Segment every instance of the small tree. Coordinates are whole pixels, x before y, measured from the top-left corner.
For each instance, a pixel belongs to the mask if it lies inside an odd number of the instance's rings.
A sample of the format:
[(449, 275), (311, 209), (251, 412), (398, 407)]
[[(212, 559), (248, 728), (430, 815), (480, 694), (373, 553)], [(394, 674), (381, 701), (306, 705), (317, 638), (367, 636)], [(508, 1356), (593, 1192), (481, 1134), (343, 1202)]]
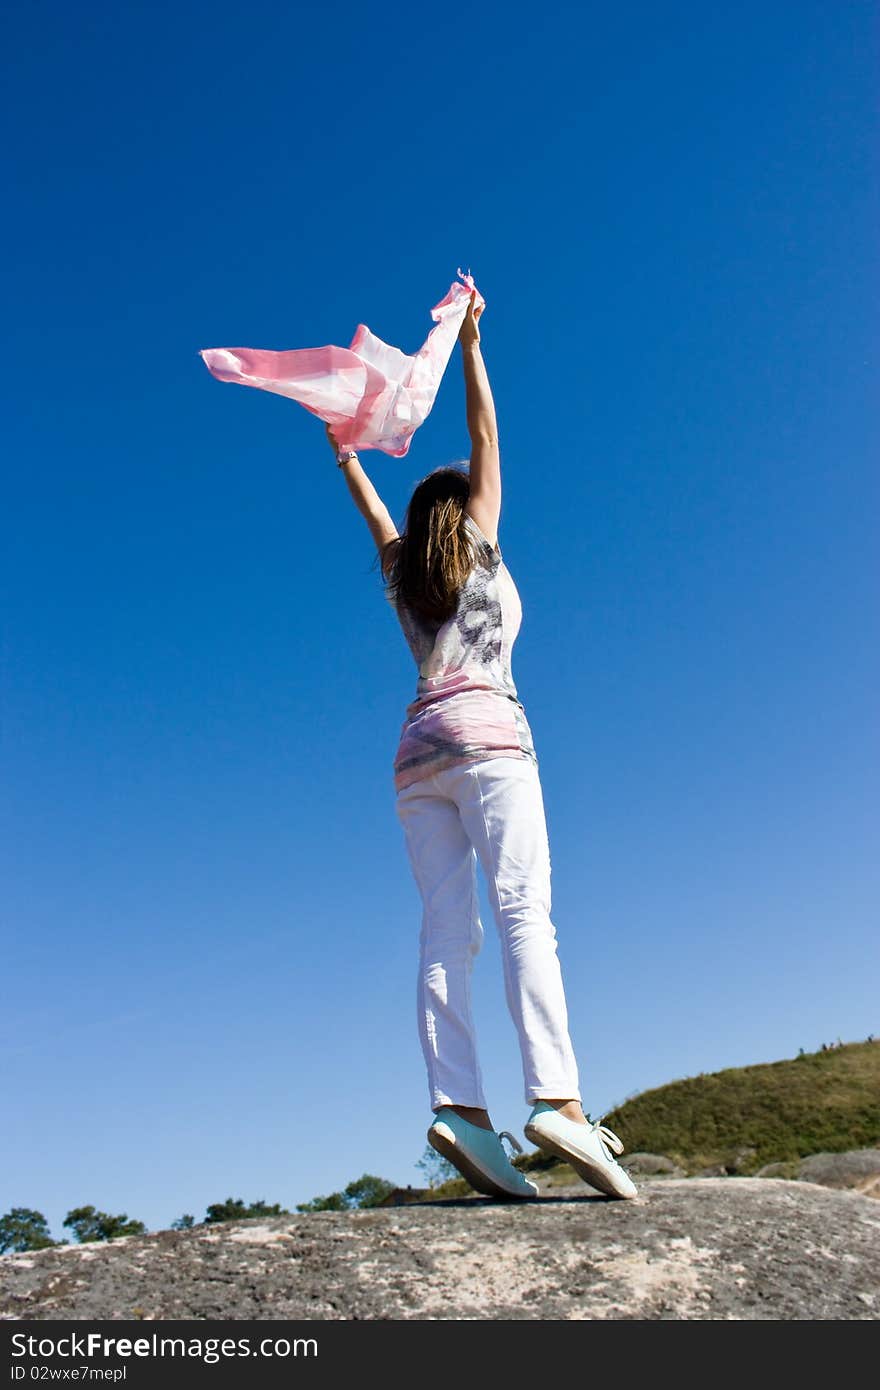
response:
[(62, 1225), (72, 1229), (78, 1242), (83, 1243), (111, 1240), (118, 1237), (146, 1233), (147, 1228), (141, 1221), (129, 1220), (126, 1214), (113, 1216), (96, 1210), (92, 1204), (69, 1211)]
[(360, 1178), (349, 1183), (344, 1190), (343, 1195), (351, 1205), (359, 1209), (364, 1208), (377, 1207), (394, 1189), (394, 1184), (383, 1178), (369, 1174), (363, 1174)]
[(433, 1189), (460, 1175), (454, 1165), (431, 1146), (427, 1145), (421, 1158), (415, 1166), (422, 1172), (429, 1189)]
[(50, 1237), (47, 1220), (42, 1213), (28, 1208), (13, 1208), (0, 1219), (0, 1253), (30, 1251), (52, 1247), (65, 1242), (56, 1242)]
[(268, 1205), (261, 1198), (245, 1207), (243, 1200), (229, 1197), (222, 1203), (211, 1204), (207, 1209), (205, 1224), (211, 1224), (257, 1217), (289, 1215), (289, 1211), (278, 1204)]
[(298, 1204), (296, 1210), (302, 1212), (331, 1211), (341, 1211), (374, 1207), (379, 1205), (394, 1189), (395, 1185), (384, 1178), (369, 1174), (363, 1174), (360, 1178), (351, 1181), (342, 1192), (335, 1192), (325, 1196), (316, 1197), (310, 1201)]
[(349, 1202), (342, 1192), (335, 1192), (325, 1196), (320, 1196), (303, 1203), (297, 1204), (296, 1210), (300, 1212), (339, 1211), (349, 1210)]
[(171, 1222), (171, 1229), (178, 1230), (185, 1230), (193, 1228), (195, 1224), (195, 1217), (191, 1214), (184, 1214)]

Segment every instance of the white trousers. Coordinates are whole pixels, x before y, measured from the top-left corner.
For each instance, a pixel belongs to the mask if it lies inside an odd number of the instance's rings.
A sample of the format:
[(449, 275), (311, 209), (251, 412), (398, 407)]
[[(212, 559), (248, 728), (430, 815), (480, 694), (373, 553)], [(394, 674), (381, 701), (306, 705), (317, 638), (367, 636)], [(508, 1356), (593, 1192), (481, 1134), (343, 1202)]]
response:
[(484, 939), (477, 894), (476, 864), (481, 863), (501, 944), (507, 1004), (518, 1032), (527, 1105), (541, 1098), (581, 1099), (577, 1066), (568, 1030), (568, 1018), (554, 925), (551, 920), (550, 856), (542, 791), (537, 765), (529, 759), (500, 756), (433, 773), (397, 793), (396, 810), (404, 831), (408, 855), (423, 904), (417, 996), (419, 1032), (427, 1068), (432, 1109), (451, 1104), (486, 1109), (472, 1013), (471, 967)]

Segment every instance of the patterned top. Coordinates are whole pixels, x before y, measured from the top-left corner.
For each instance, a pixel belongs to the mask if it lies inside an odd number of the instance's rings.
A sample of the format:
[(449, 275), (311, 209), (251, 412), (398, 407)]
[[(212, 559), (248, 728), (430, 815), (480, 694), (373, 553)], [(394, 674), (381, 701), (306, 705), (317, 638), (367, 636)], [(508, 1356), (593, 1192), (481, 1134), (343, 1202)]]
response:
[(416, 698), (407, 708), (394, 761), (394, 783), (397, 791), (440, 770), (493, 756), (507, 756), (537, 761), (531, 732), (511, 674), (511, 651), (521, 624), (522, 610), (518, 591), (497, 547), (493, 547), (471, 516), (465, 515), (464, 523), (478, 544), (478, 560), (459, 592), (455, 613), (443, 624), (419, 616), (400, 598), (396, 603), (386, 587), (386, 598), (392, 603), (419, 670)]

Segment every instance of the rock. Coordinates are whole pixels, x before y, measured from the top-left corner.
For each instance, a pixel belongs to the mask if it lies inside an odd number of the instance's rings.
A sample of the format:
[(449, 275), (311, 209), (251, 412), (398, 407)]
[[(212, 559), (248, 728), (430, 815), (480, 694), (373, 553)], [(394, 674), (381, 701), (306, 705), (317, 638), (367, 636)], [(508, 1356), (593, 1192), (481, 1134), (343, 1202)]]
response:
[(685, 1177), (685, 1171), (676, 1165), (673, 1160), (665, 1156), (641, 1152), (625, 1155), (623, 1159), (623, 1165), (634, 1176), (644, 1175)]
[(662, 1320), (875, 1320), (880, 1312), (880, 1248), (876, 1203), (857, 1193), (827, 1189), (812, 1182), (664, 1178), (642, 1180), (636, 1201), (603, 1199), (581, 1184), (526, 1203), (502, 1203), (476, 1197), (353, 1212), (306, 1213), (233, 1222), (0, 1257), (0, 1318), (8, 1320), (198, 1319), (325, 1320), (371, 1319)]
[(826, 1187), (841, 1189), (850, 1188), (860, 1189), (867, 1187), (876, 1190), (880, 1176), (880, 1149), (872, 1148), (839, 1153), (821, 1153), (810, 1156), (801, 1162), (798, 1171), (800, 1181), (819, 1184)]

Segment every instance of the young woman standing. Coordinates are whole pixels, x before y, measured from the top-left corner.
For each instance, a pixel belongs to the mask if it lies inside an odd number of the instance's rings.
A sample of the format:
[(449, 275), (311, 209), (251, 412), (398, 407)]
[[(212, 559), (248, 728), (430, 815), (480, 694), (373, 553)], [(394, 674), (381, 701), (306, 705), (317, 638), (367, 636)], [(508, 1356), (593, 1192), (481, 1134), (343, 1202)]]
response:
[(394, 763), (397, 812), (423, 906), (418, 983), (418, 1021), (434, 1117), (427, 1138), (480, 1192), (499, 1197), (534, 1198), (539, 1190), (511, 1162), (489, 1116), (477, 1054), (470, 990), (471, 965), (484, 937), (478, 909), (476, 866), (481, 863), (501, 944), (507, 1003), (519, 1037), (526, 1102), (531, 1108), (524, 1135), (541, 1149), (569, 1162), (589, 1184), (614, 1197), (635, 1197), (637, 1188), (615, 1158), (624, 1148), (613, 1132), (584, 1116), (550, 904), (550, 857), (543, 799), (532, 735), (511, 674), (511, 652), (522, 618), (520, 599), (496, 540), (501, 507), (500, 455), (494, 403), (481, 350), (479, 319), (473, 296), (459, 335), (465, 375), (467, 420), (472, 449), (469, 469), (438, 467), (414, 487), (401, 535), (353, 451), (337, 449), (330, 426), (325, 427), (352, 496), (379, 547), (387, 600), (392, 603), (419, 670), (416, 699), (408, 706)]

